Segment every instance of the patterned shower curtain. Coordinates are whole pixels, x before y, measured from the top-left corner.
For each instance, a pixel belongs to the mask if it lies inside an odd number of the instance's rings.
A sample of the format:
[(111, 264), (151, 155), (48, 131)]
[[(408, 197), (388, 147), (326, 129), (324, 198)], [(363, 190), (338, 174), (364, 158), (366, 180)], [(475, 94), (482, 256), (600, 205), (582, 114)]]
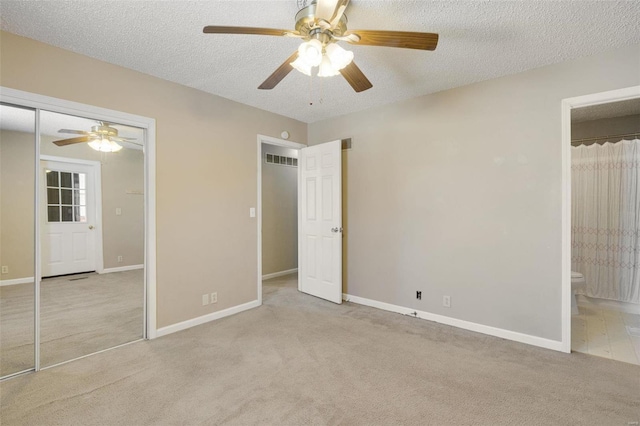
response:
[(587, 283), (585, 292), (588, 296), (640, 304), (640, 139), (609, 143), (572, 147), (572, 270), (584, 274)]

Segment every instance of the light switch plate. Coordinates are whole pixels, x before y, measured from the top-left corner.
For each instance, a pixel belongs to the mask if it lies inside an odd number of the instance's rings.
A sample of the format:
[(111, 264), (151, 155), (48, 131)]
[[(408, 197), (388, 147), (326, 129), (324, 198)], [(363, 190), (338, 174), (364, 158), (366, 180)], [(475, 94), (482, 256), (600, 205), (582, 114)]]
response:
[(255, 218), (256, 216), (256, 208), (252, 207), (250, 209), (250, 216), (251, 218)]
[(122, 214), (122, 212), (121, 208), (117, 207), (119, 208), (116, 208), (116, 215), (118, 215), (118, 216)]

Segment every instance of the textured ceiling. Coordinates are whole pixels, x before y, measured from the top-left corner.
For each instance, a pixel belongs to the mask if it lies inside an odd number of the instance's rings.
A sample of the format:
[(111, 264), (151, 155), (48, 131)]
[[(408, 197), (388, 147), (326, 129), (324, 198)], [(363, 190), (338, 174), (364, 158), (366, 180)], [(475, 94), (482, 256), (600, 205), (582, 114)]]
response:
[(609, 118), (635, 115), (640, 115), (640, 98), (638, 98), (629, 100), (579, 108), (572, 110), (571, 117), (573, 123)]
[(297, 0), (260, 1), (1, 1), (0, 5), (0, 26), (4, 30), (34, 39), (306, 122), (310, 122), (551, 64), (632, 44), (640, 44), (640, 1), (380, 1), (352, 0), (347, 12), (350, 30), (373, 29), (436, 32), (440, 34), (439, 46), (434, 52), (378, 47), (342, 45), (355, 52), (355, 61), (373, 83), (373, 89), (356, 94), (341, 76), (311, 79), (294, 70), (272, 91), (257, 90), (258, 85), (298, 47), (299, 40), (284, 37), (202, 34), (204, 25), (230, 25), (293, 29)]

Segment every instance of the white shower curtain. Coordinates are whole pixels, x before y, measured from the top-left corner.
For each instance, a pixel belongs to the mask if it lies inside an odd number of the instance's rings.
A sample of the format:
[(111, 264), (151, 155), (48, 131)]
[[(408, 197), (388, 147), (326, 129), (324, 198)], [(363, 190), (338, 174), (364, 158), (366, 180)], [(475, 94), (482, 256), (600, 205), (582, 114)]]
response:
[(587, 284), (585, 293), (589, 296), (640, 304), (640, 140), (636, 139), (610, 143), (572, 147), (572, 270), (584, 274)]

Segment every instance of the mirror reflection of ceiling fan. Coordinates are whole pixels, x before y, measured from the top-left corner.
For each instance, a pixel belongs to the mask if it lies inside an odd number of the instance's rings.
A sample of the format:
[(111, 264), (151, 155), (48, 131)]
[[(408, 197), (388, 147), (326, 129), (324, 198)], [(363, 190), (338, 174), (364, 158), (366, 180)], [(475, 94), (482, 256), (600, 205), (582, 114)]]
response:
[(110, 125), (111, 123), (99, 121), (97, 125), (92, 126), (90, 131), (66, 129), (60, 129), (58, 133), (78, 134), (83, 136), (54, 141), (53, 143), (58, 146), (64, 146), (81, 143), (87, 143), (94, 150), (102, 152), (116, 152), (122, 149), (122, 146), (116, 142), (128, 142), (135, 141), (135, 138), (129, 138), (118, 136), (118, 130)]
[(300, 10), (296, 15), (295, 30), (289, 30), (249, 27), (207, 26), (203, 28), (203, 33), (228, 34), (245, 34), (296, 37), (305, 40), (298, 49), (260, 85), (258, 89), (273, 89), (294, 68), (311, 77), (314, 68), (318, 67), (317, 76), (326, 77), (341, 74), (357, 93), (373, 87), (371, 83), (353, 61), (353, 53), (340, 47), (336, 42), (341, 41), (353, 44), (372, 46), (380, 46), (426, 50), (436, 50), (439, 34), (431, 33), (372, 30), (347, 31), (347, 19), (344, 13), (350, 0), (312, 0), (310, 4)]

